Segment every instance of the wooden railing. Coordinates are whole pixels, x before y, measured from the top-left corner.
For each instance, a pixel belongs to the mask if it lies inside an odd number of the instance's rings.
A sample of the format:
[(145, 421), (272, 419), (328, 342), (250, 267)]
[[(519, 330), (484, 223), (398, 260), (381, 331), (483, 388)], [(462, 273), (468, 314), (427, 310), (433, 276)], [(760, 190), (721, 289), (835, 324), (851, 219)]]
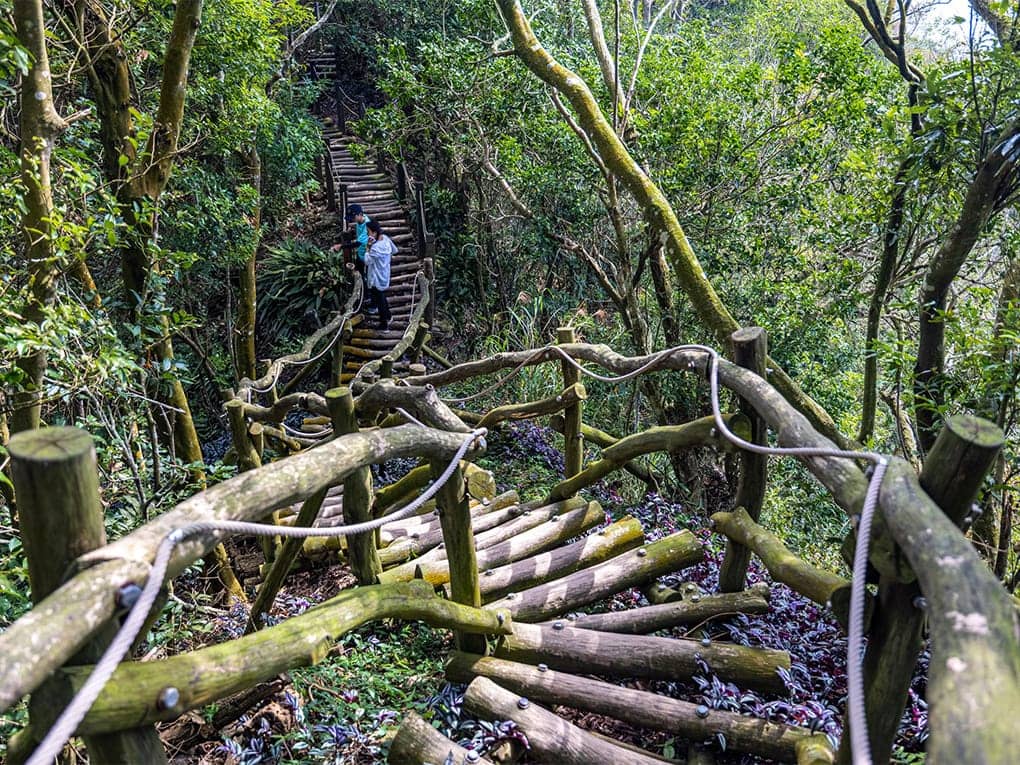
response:
[[(562, 414), (569, 468), (562, 482), (549, 491), (548, 501), (568, 496), (646, 453), (696, 445), (728, 446), (710, 419), (645, 431), (605, 447), (600, 460), (585, 466), (578, 447), (585, 432), (582, 403), (587, 394), (562, 354), (620, 376), (648, 366), (648, 373), (705, 375), (710, 359), (703, 351), (681, 349), (651, 357), (624, 357), (606, 346), (579, 343), (564, 329), (557, 346), (495, 355), (401, 381), (356, 379), (349, 390), (294, 395), (263, 404), (235, 397), (242, 432), (297, 405), (330, 418), (336, 436), (286, 459), (251, 469), (190, 499), (122, 539), (78, 557), (73, 575), (0, 637), (0, 711), (35, 689), (114, 619), (125, 585), (145, 580), (157, 544), (173, 529), (200, 518), (263, 520), (283, 506), (318, 496), (331, 485), (363, 480), (366, 466), (401, 456), (417, 456), (433, 463), (450, 457), (474, 422), (493, 427), (509, 419)], [(888, 750), (920, 645), (920, 623), (926, 618), (933, 639), (928, 683), (931, 729), (928, 756), (932, 763), (1007, 762), (1018, 740), (1011, 714), (1020, 702), (1020, 626), (1015, 605), (958, 527), (1002, 439), (999, 430), (975, 418), (950, 420), (921, 477), (903, 460), (892, 458), (879, 495), (882, 521), (875, 530), (870, 561), (881, 576), (865, 667), (870, 734), (878, 759)], [(358, 622), (351, 609), (367, 609), (370, 616), (412, 614), (469, 633), (505, 634), (508, 624), (477, 608), (477, 568), (463, 494), (463, 477), (457, 477), (440, 497), (443, 536), (448, 546), (466, 551), (450, 568), (452, 595), (464, 607), (442, 606), (424, 585), (407, 589), (361, 588), (303, 622), (273, 628), (233, 643), (168, 660), (155, 669), (129, 666), (120, 671), (83, 728), (83, 732), (112, 731), (178, 715), (184, 709), (213, 700), (258, 677), (317, 658), (315, 653), (290, 650), (285, 644), (325, 628), (332, 636)], [(718, 362), (718, 381), (738, 396), (742, 410), (724, 421), (744, 438), (762, 440), (766, 425), (782, 447), (835, 448), (760, 375), (764, 338), (758, 330), (743, 330), (734, 337), (741, 363)], [(749, 550), (760, 556), (775, 577), (814, 600), (836, 602), (849, 583), (797, 559), (747, 511), (717, 514), (717, 528), (730, 539), (723, 568), (729, 589), (742, 589)], [(505, 404), (482, 413), (454, 412), (439, 399), (437, 390), (450, 384), (541, 364), (561, 367), (562, 389), (544, 400)], [(55, 497), (59, 481), (24, 485), (27, 466), (45, 458), (51, 467), (60, 463), (50, 444), (60, 431), (41, 431), (42, 437), (11, 444), (19, 495), (46, 497), (38, 512), (81, 505), (77, 494)], [(869, 479), (854, 461), (821, 455), (803, 463), (852, 519), (860, 512)], [(211, 550), (221, 536), (206, 533), (189, 539), (177, 549), (170, 566), (172, 575)], [(744, 460), (739, 495), (744, 505), (759, 506), (765, 487), (762, 466)], [(166, 704), (160, 689), (183, 668), (213, 679)], [(218, 673), (217, 662), (228, 653), (244, 658), (238, 666)], [(403, 414), (378, 417), (399, 407), (425, 425), (405, 425)], [(358, 418), (383, 425), (370, 431), (358, 431)], [(80, 671), (60, 670), (73, 688)], [(273, 371), (247, 389), (268, 387)], [(368, 572), (379, 570), (365, 560), (351, 564)], [(266, 667), (256, 657), (276, 656)], [(146, 689), (131, 697), (126, 688)]]

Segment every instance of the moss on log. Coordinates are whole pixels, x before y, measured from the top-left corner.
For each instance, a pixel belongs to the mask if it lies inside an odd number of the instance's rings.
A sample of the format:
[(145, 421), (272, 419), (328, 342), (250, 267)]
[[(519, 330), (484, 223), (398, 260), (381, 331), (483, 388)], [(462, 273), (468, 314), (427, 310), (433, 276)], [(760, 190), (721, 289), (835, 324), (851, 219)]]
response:
[[(79, 733), (109, 731), (151, 722), (174, 719), (187, 710), (206, 705), (292, 668), (313, 664), (323, 659), (339, 636), (367, 622), (387, 618), (422, 621), (438, 627), (477, 634), (506, 634), (512, 629), (509, 615), (471, 608), (436, 597), (431, 586), (421, 581), (397, 584), (360, 587), (344, 593), (278, 625), (229, 642), (158, 661), (124, 663), (120, 665), (79, 728)], [(76, 689), (84, 682), (92, 667), (62, 669), (58, 677), (71, 688)], [(178, 690), (178, 702), (164, 710), (158, 702), (162, 690), (170, 686)]]
[[(539, 553), (583, 533), (604, 521), (604, 512), (598, 502), (592, 502), (586, 507), (565, 513), (500, 543), (478, 550), (477, 561), (479, 571), (484, 571), (516, 561), (535, 553)], [(414, 578), (421, 578), (437, 586), (449, 582), (448, 563), (444, 560), (422, 561), (415, 567)]]
[(927, 612), (933, 650), (927, 688), (931, 733), (927, 746), (928, 765), (947, 765), (951, 763), (1006, 763), (1014, 760), (1020, 737), (1012, 712), (1020, 707), (1020, 651), (1017, 647), (1020, 619), (1013, 601), (961, 531), (918, 486), (915, 473), (908, 463), (896, 458), (890, 463), (879, 499), (890, 530), (909, 560), (928, 604)]
[(716, 641), (705, 644), (699, 640), (620, 634), (573, 628), (567, 619), (548, 626), (516, 622), (513, 633), (500, 640), (495, 655), (501, 658), (535, 665), (542, 663), (558, 670), (621, 677), (637, 677), (684, 682), (699, 673), (698, 658), (702, 658), (721, 679), (746, 687), (772, 692), (785, 692), (785, 686), (777, 671), (790, 668), (790, 655), (785, 651), (748, 647)]
[[(480, 582), (483, 601), (488, 602), (504, 596), (511, 591), (519, 591), (546, 583), (600, 563), (640, 546), (644, 540), (644, 532), (639, 522), (633, 517), (627, 516), (596, 533), (559, 548), (485, 571)], [(518, 540), (509, 540), (503, 545), (514, 545)]]
[(729, 750), (758, 754), (776, 760), (789, 762), (795, 759), (797, 744), (811, 739), (815, 743), (825, 738), (814, 736), (804, 728), (770, 722), (730, 712), (711, 710), (704, 716), (698, 714), (698, 705), (663, 696), (549, 669), (544, 670), (519, 662), (455, 653), (446, 667), (447, 678), (453, 682), (468, 682), (474, 677), (486, 677), (520, 696), (551, 705), (561, 705), (618, 719), (635, 726), (668, 732), (682, 738), (698, 742), (723, 734)]
[[(586, 423), (581, 422), (581, 434), (584, 440), (604, 449), (613, 445), (621, 439)], [(623, 464), (623, 469), (646, 484), (651, 490), (658, 491), (660, 479), (647, 467), (635, 461), (631, 461)], [(564, 415), (552, 415), (549, 420), (550, 427), (561, 435), (565, 433), (566, 425)]]
[(478, 427), (490, 428), (506, 421), (532, 419), (565, 410), (578, 405), (588, 397), (583, 384), (575, 382), (560, 393), (537, 401), (509, 404), (497, 407), (484, 414), (479, 421)]
[(485, 607), (510, 610), (518, 620), (538, 621), (590, 604), (657, 577), (700, 562), (703, 558), (702, 546), (689, 531), (683, 531), (556, 580), (516, 593), (511, 593)]
[[(564, 412), (564, 455), (565, 463), (564, 476), (568, 477), (580, 473), (583, 466), (583, 437), (581, 432), (583, 411), (581, 399), (568, 405)], [(563, 380), (564, 393), (579, 383), (579, 371), (571, 364), (564, 360), (561, 364), (561, 372)], [(576, 340), (574, 327), (567, 327), (557, 328), (557, 343), (572, 343)]]
[(391, 743), (387, 759), (388, 765), (437, 765), (441, 763), (451, 763), (451, 765), (464, 765), (468, 763), (478, 763), (482, 765), (491, 765), (490, 760), (477, 756), (473, 759), (468, 759), (470, 752), (443, 735), (414, 711), (409, 711), (405, 715)]
[(681, 625), (700, 624), (706, 621), (738, 614), (763, 614), (769, 610), (768, 585), (756, 585), (746, 591), (713, 595), (699, 595), (691, 599), (632, 609), (596, 614), (579, 614), (570, 622), (573, 627), (600, 631), (633, 634), (645, 634)]
[[(601, 459), (589, 465), (581, 472), (566, 479), (555, 486), (547, 496), (546, 501), (551, 502), (571, 496), (624, 466), (637, 456), (660, 451), (671, 451), (699, 446), (709, 445), (729, 451), (734, 448), (717, 431), (712, 417), (705, 417), (685, 424), (673, 426), (658, 426), (622, 439), (612, 446), (603, 450)], [(750, 436), (750, 421), (742, 415), (725, 415), (724, 419), (731, 430), (745, 438)]]
[(562, 765), (591, 765), (595, 763), (611, 763), (615, 765), (658, 765), (657, 759), (615, 745), (604, 739), (596, 737), (537, 705), (522, 701), (520, 696), (508, 691), (484, 677), (478, 677), (470, 683), (464, 698), (464, 705), (469, 712), (490, 720), (513, 720), (526, 736), (533, 756), (538, 762)]

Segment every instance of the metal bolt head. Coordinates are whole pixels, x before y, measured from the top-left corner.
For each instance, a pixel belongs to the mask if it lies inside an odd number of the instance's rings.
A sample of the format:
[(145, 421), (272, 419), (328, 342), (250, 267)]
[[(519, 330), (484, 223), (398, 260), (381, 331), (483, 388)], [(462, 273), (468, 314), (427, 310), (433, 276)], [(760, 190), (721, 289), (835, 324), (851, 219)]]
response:
[(484, 572), (484, 576), (490, 576), (494, 575), (494, 574), (493, 570), (489, 569)]
[(481, 758), (477, 751), (469, 750), (465, 756), (465, 761), (472, 763), (479, 762)]
[(555, 522), (559, 520), (559, 516), (555, 515), (554, 515), (549, 518), (550, 523), (551, 522)]
[(506, 620), (504, 614), (500, 612), (501, 613), (497, 613), (497, 622), (500, 626), (504, 625)]
[(703, 637), (701, 641), (701, 645), (707, 647), (711, 645), (711, 639), (708, 637)]
[(159, 693), (156, 702), (156, 706), (159, 711), (166, 711), (174, 708), (180, 703), (180, 694), (178, 688), (171, 686), (166, 686)]
[(444, 543), (439, 543), (438, 546), (439, 549), (443, 549), (445, 547)]
[(548, 671), (548, 667), (545, 663), (541, 663), (537, 665), (537, 668), (539, 672), (544, 672)]
[(698, 705), (695, 711), (698, 717), (703, 719), (708, 717), (710, 709), (705, 705)]
[(923, 610), (927, 609), (928, 603), (925, 597), (919, 595), (914, 597), (912, 601), (912, 605), (919, 610)]
[(516, 594), (511, 592), (512, 593), (508, 593), (505, 597), (506, 600), (512, 600), (516, 599)]
[(553, 622), (552, 626), (554, 630), (563, 630), (565, 625), (562, 620), (557, 620)]
[(694, 594), (696, 595), (691, 596), (690, 600), (692, 603), (696, 603), (700, 601), (701, 598), (699, 594)]
[(656, 589), (658, 592), (662, 592), (666, 590), (667, 586), (663, 583), (662, 584), (661, 582), (656, 585)]
[(142, 591), (141, 587), (134, 583), (127, 583), (118, 588), (116, 595), (116, 604), (119, 609), (127, 610), (133, 607), (141, 595)]
[(517, 707), (520, 709), (527, 709), (530, 705), (529, 700), (525, 697), (520, 697), (517, 702)]
[(647, 550), (643, 548), (641, 548), (637, 550), (637, 556), (640, 557), (646, 557), (647, 555)]
[(526, 510), (521, 514), (525, 516), (530, 515), (531, 511), (530, 510)]

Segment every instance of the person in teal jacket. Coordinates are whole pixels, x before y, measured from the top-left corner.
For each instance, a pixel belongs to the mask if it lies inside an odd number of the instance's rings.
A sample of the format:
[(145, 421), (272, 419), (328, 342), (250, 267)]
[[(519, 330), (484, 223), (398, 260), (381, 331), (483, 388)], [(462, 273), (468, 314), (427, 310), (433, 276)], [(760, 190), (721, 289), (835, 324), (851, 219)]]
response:
[(355, 240), (357, 247), (355, 258), (355, 266), (361, 274), (365, 276), (365, 255), (368, 244), (368, 224), (370, 219), (365, 213), (361, 205), (352, 204), (347, 207), (346, 218), (348, 224), (352, 224)]

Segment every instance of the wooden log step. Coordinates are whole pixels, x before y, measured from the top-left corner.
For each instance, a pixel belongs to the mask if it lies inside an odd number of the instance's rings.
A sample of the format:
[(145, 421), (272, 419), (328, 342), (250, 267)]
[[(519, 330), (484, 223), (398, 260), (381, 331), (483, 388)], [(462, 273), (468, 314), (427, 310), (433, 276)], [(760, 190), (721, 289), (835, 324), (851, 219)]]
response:
[(484, 677), (477, 677), (468, 687), (464, 700), (465, 709), (478, 716), (492, 720), (513, 720), (527, 738), (531, 755), (536, 762), (563, 765), (660, 765), (661, 761), (649, 754), (645, 755), (616, 745), (579, 728), (535, 703), (531, 703)]
[[(385, 546), (390, 546), (398, 542), (414, 543), (420, 541), (427, 544), (427, 538), (435, 532), (439, 532), (437, 544), (442, 541), (442, 531), (439, 517), (433, 512), (404, 521), (400, 521), (393, 524), (388, 524), (380, 529), (380, 542)], [(497, 506), (491, 503), (471, 502), (470, 511), (474, 527), (474, 520), (491, 513), (501, 513), (506, 511), (510, 508)]]
[(506, 636), (496, 648), (496, 657), (531, 664), (546, 663), (550, 668), (568, 672), (686, 682), (700, 672), (699, 659), (723, 680), (744, 687), (776, 693), (785, 693), (785, 685), (778, 673), (779, 669), (790, 670), (790, 656), (786, 651), (742, 646), (724, 642), (621, 634), (573, 628), (566, 619), (547, 626), (514, 622), (514, 635)]
[(410, 711), (406, 714), (391, 743), (387, 759), (388, 765), (424, 765), (424, 763), (478, 763), (482, 765), (491, 765), (491, 761), (479, 756), (477, 752), (471, 753), (446, 737), (414, 711)]
[(628, 634), (645, 634), (682, 625), (700, 624), (709, 620), (739, 613), (746, 614), (762, 614), (767, 612), (769, 607), (769, 587), (764, 584), (758, 584), (742, 592), (705, 595), (695, 595), (689, 600), (672, 602), (632, 609), (596, 614), (579, 614), (569, 621), (573, 627), (598, 631)]
[[(394, 582), (409, 581), (415, 577), (417, 568), (423, 563), (445, 561), (446, 557), (441, 534), (434, 536), (423, 537), (414, 545), (404, 544), (401, 548), (401, 554), (405, 548), (412, 550), (413, 554), (396, 561), (399, 565), (381, 575), (380, 581)], [(495, 512), (472, 518), (472, 529), (477, 538), (488, 531), (511, 523), (529, 509), (525, 506), (514, 506)], [(579, 497), (542, 509), (563, 513), (577, 509), (585, 504)]]
[(799, 747), (804, 747), (802, 742), (823, 740), (830, 753), (831, 748), (824, 736), (800, 727), (770, 722), (731, 712), (711, 710), (706, 714), (695, 704), (550, 669), (543, 670), (521, 663), (455, 652), (446, 668), (446, 677), (452, 682), (472, 682), (475, 677), (489, 678), (518, 696), (551, 705), (561, 705), (618, 719), (637, 727), (664, 731), (697, 742), (722, 734), (726, 738), (727, 749), (756, 754), (781, 762), (799, 761)]
[(507, 609), (519, 621), (541, 621), (601, 600), (627, 589), (699, 562), (703, 559), (703, 548), (691, 532), (685, 530), (560, 579), (512, 594), (484, 606), (491, 609)]
[[(478, 551), (476, 556), (478, 571), (499, 567), (562, 544), (566, 540), (583, 533), (600, 524), (604, 519), (604, 512), (596, 501), (587, 506), (563, 514), (556, 519), (545, 522), (527, 532), (521, 533), (505, 541)], [(450, 575), (447, 561), (424, 561), (416, 567), (414, 578), (422, 578), (437, 586), (448, 583)]]
[[(559, 548), (543, 553), (538, 550), (529, 551), (529, 556), (519, 561), (490, 568), (480, 577), (480, 591), (484, 602), (490, 602), (502, 597), (512, 591), (521, 591), (568, 575), (612, 558), (641, 545), (644, 540), (644, 533), (640, 523), (629, 515), (596, 533)], [(488, 549), (493, 556), (504, 545), (513, 545), (518, 541), (512, 539)], [(538, 533), (538, 529), (520, 536), (520, 540), (526, 540), (530, 534)]]
[(370, 360), (383, 357), (387, 355), (389, 351), (385, 348), (379, 349), (369, 349), (358, 347), (344, 345), (344, 356)]

